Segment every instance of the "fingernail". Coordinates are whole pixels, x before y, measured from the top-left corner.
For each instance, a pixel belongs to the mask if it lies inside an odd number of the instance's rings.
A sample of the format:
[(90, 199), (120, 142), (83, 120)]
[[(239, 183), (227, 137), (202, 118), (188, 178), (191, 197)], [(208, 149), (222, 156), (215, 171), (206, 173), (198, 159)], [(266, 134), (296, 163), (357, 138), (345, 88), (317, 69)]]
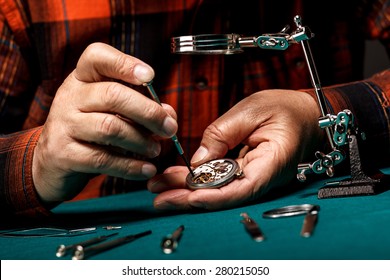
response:
[(200, 146), (193, 156), (191, 162), (194, 163), (201, 161), (208, 153), (208, 149), (202, 146)]
[(175, 205), (165, 201), (154, 202), (154, 207), (158, 210), (175, 210), (178, 208)]
[(141, 171), (144, 176), (148, 178), (149, 178), (153, 177), (156, 173), (157, 172), (155, 166), (151, 164), (147, 163), (143, 164)]
[(194, 207), (200, 209), (207, 209), (207, 205), (204, 203), (200, 201), (191, 201), (190, 203), (192, 207)]
[(168, 136), (172, 136), (176, 133), (177, 129), (177, 124), (176, 120), (169, 116), (167, 117), (166, 117), (163, 123), (163, 129), (166, 135)]
[(159, 155), (161, 151), (161, 145), (158, 143), (155, 143), (151, 144), (148, 148), (149, 152), (149, 156), (152, 158), (153, 158)]
[(154, 77), (154, 70), (149, 66), (145, 64), (136, 64), (133, 71), (134, 76), (142, 83), (150, 82)]

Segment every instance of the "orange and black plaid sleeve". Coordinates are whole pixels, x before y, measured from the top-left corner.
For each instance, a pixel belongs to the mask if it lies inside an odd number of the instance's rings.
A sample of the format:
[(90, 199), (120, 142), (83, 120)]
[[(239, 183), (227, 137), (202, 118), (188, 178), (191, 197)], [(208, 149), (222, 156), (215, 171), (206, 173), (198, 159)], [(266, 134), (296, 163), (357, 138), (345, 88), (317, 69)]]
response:
[(0, 145), (1, 149), (0, 154), (0, 170), (1, 174), (0, 179), (0, 185), (3, 186), (0, 190), (0, 208), (2, 213), (6, 216), (12, 214), (37, 217), (42, 216), (47, 216), (50, 212), (43, 207), (35, 190), (32, 175), (32, 160), (34, 149), (39, 137), (41, 130), (39, 127), (22, 133), (16, 133), (7, 135), (0, 138)]
[[(1, 67), (0, 82), (0, 107), (1, 115), (0, 126), (1, 130), (0, 141), (0, 207), (3, 217), (13, 214), (28, 216), (44, 216), (48, 215), (48, 211), (42, 206), (35, 190), (32, 175), (32, 158), (35, 146), (39, 137), (41, 129), (38, 127), (27, 131), (15, 132), (21, 129), (25, 117), (27, 112), (31, 97), (25, 95), (31, 85), (26, 63), (21, 52), (21, 45), (28, 45), (28, 39), (25, 32), (26, 28), (17, 7), (14, 2), (1, 1), (0, 18), (0, 63)], [(7, 16), (13, 19), (12, 25), (20, 32), (17, 36), (15, 34), (6, 18)], [(20, 40), (20, 44), (16, 44), (16, 37)]]

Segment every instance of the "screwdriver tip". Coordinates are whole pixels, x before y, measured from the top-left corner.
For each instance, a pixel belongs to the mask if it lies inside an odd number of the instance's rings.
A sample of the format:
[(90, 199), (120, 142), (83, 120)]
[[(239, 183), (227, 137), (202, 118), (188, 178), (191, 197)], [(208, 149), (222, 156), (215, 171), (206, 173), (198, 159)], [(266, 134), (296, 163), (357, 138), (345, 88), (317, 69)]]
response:
[(184, 155), (185, 154), (181, 154), (182, 157), (184, 162), (185, 162), (186, 165), (189, 171), (194, 178), (195, 175), (188, 161)]

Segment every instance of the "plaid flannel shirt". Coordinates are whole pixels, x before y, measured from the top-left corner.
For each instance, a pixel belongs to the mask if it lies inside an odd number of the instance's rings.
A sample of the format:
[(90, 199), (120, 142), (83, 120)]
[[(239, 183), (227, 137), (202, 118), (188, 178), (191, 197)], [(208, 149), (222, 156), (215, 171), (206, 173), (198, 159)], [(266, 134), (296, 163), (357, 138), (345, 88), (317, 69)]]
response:
[[(302, 51), (297, 43), (284, 52), (267, 50), (250, 49), (239, 55), (229, 56), (197, 56), (175, 55), (170, 53), (170, 38), (174, 36), (210, 33), (235, 33), (251, 36), (278, 32), (287, 24), (294, 26), (292, 22), (295, 15), (300, 13), (304, 22), (317, 36), (310, 42), (323, 86), (337, 85), (324, 89), (333, 113), (348, 108), (355, 114), (357, 124), (367, 133), (368, 141), (364, 148), (381, 162), (389, 163), (389, 102), (390, 92), (389, 83), (390, 71), (386, 71), (368, 80), (357, 82), (363, 78), (364, 40), (369, 39), (379, 39), (389, 51), (390, 0), (322, 1), (299, 0), (295, 1), (274, 1), (256, 0), (241, 1), (201, 0), (0, 0), (0, 208), (2, 212), (29, 215), (47, 214), (48, 210), (42, 206), (34, 188), (32, 176), (32, 160), (33, 152), (57, 89), (68, 74), (74, 69), (79, 57), (88, 44), (99, 41), (109, 44), (122, 51), (142, 59), (155, 69), (156, 75), (154, 83), (162, 101), (170, 104), (177, 110), (179, 126), (178, 136), (187, 155), (191, 155), (198, 146), (205, 127), (244, 97), (262, 89), (273, 88), (307, 89), (312, 87)], [(176, 154), (174, 148), (166, 147), (163, 154), (156, 164), (162, 169), (172, 164)]]

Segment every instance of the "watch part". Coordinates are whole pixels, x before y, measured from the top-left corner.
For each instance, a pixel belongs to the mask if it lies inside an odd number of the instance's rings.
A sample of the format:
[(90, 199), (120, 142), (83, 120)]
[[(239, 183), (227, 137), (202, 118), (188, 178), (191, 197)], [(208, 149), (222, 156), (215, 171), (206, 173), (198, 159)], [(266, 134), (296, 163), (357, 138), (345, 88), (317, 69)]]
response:
[(243, 175), (238, 164), (235, 160), (229, 159), (216, 159), (205, 163), (199, 166), (193, 170), (194, 176), (190, 174), (187, 175), (186, 182), (189, 188), (193, 189), (212, 188), (218, 188), (229, 183), (234, 179)]

